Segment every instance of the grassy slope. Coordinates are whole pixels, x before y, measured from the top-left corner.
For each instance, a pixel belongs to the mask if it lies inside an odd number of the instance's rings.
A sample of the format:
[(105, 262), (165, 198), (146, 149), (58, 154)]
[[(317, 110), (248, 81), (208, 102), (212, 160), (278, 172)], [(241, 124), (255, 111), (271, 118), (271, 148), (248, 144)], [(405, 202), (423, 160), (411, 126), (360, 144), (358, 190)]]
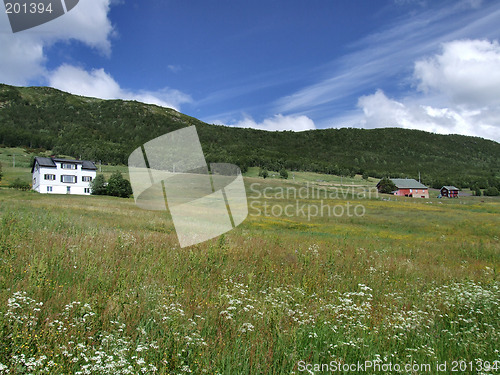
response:
[[(22, 362), (21, 355), (39, 360), (40, 367), (49, 368), (48, 361), (54, 361), (49, 373), (71, 373), (91, 364), (91, 373), (104, 373), (104, 362), (116, 373), (130, 364), (135, 372), (152, 371), (152, 364), (162, 373), (202, 372), (228, 374), (289, 374), (298, 369), (298, 361), (326, 363), (337, 360), (349, 363), (387, 356), (386, 363), (428, 363), (477, 358), (491, 361), (499, 358), (500, 322), (498, 269), (500, 265), (500, 200), (470, 197), (457, 200), (428, 200), (334, 199), (327, 202), (332, 205), (361, 204), (367, 209), (364, 217), (277, 217), (255, 216), (255, 208), (243, 224), (223, 237), (180, 250), (169, 214), (140, 210), (131, 200), (106, 197), (49, 196), (0, 188), (0, 312), (0, 351), (0, 363), (11, 366)], [(265, 203), (284, 207), (295, 200), (275, 198), (284, 187), (298, 186), (275, 179), (265, 180), (247, 177), (247, 188), (262, 192), (265, 187), (273, 197)], [(310, 196), (299, 204), (321, 204)], [(5, 301), (19, 291), (24, 291), (9, 304)], [(252, 204), (257, 193), (248, 193)], [(251, 205), (262, 209), (263, 201)]]
[[(3, 166), (4, 178), (0, 182), (0, 186), (7, 186), (18, 177), (27, 182), (31, 182), (31, 175), (30, 171), (31, 161), (34, 156), (39, 154), (29, 153), (23, 148), (4, 148), (0, 147), (0, 162)], [(353, 178), (309, 172), (290, 172), (289, 180), (297, 182), (304, 182), (317, 183), (325, 182), (333, 184), (345, 184), (366, 185), (373, 186), (379, 179), (370, 178), (366, 181), (362, 179), (359, 175)], [(123, 165), (98, 165), (101, 174), (103, 173), (107, 179), (115, 171), (121, 172), (128, 179), (128, 167)], [(259, 168), (251, 166), (245, 176), (250, 177), (258, 177)], [(279, 178), (279, 173), (271, 170), (269, 179)], [(40, 154), (43, 155), (50, 155), (49, 151)], [(65, 156), (71, 159), (74, 157)], [(14, 158), (15, 160), (15, 168), (14, 165)]]

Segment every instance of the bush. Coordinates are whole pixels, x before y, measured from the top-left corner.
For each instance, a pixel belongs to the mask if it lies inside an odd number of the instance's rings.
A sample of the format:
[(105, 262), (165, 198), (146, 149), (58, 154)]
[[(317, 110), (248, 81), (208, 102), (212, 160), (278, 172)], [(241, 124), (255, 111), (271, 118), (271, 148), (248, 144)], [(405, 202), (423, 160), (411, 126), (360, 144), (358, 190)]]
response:
[(268, 177), (268, 171), (265, 169), (260, 169), (259, 172), (259, 176), (263, 177), (264, 179)]
[(23, 181), (21, 178), (17, 178), (10, 184), (10, 188), (18, 189), (19, 190), (26, 191), (31, 189), (31, 185), (27, 182)]
[(484, 190), (484, 195), (487, 196), (496, 196), (500, 195), (500, 194), (499, 190), (495, 187), (488, 187), (488, 188)]
[(91, 189), (91, 194), (94, 195), (106, 195), (107, 193), (106, 183), (105, 178), (103, 175), (97, 175), (95, 179), (92, 181), (90, 185)]
[(364, 180), (368, 180), (369, 176), (367, 172), (364, 172), (362, 175), (362, 177)]
[(284, 169), (282, 169), (279, 171), (280, 177), (284, 179), (288, 179), (288, 171), (287, 173), (286, 169), (282, 168)]
[(129, 181), (123, 178), (122, 174), (119, 172), (114, 172), (111, 176), (108, 182), (107, 189), (107, 194), (111, 196), (115, 196), (125, 198), (127, 198), (131, 196), (133, 192), (132, 191), (131, 185)]
[(378, 183), (379, 188), (379, 192), (389, 194), (398, 189), (397, 188), (396, 186), (389, 178), (385, 177)]
[(0, 182), (1, 180), (3, 175), (2, 170), (2, 165), (0, 162)]

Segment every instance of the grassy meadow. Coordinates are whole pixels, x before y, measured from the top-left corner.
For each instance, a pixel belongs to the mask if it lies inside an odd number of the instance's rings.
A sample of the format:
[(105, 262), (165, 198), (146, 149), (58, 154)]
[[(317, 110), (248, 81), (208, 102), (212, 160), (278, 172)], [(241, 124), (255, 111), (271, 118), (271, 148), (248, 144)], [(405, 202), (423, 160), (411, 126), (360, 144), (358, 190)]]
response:
[[(494, 374), (500, 371), (488, 365), (500, 360), (500, 200), (486, 197), (467, 197), (449, 200), (362, 196), (375, 183), (371, 181), (339, 187), (336, 180), (299, 173), (294, 181), (245, 177), (250, 209), (247, 221), (219, 238), (181, 250), (169, 213), (142, 210), (130, 199), (96, 196), (51, 196), (0, 187), (0, 374), (291, 374), (308, 373), (305, 365), (365, 362), (402, 366), (395, 370), (372, 370), (364, 373), (450, 373), (454, 361), (466, 369), (453, 373)], [(336, 208), (323, 215), (308, 215), (322, 204)], [(17, 172), (3, 162), (7, 182)], [(447, 372), (437, 372), (436, 365), (447, 361)], [(303, 196), (298, 203), (292, 193), (302, 187)], [(310, 367), (309, 373), (328, 373)], [(430, 363), (431, 368), (416, 368)]]

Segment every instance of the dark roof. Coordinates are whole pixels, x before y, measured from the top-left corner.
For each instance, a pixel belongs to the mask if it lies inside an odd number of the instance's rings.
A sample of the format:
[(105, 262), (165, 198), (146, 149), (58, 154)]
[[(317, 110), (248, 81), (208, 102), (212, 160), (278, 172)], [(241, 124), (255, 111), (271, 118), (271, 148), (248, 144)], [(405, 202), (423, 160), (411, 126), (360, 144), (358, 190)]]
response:
[(94, 163), (95, 162), (84, 160), (82, 162), (82, 169), (91, 170), (97, 170), (97, 168)]
[(419, 189), (427, 189), (429, 188), (414, 179), (391, 179), (391, 181), (395, 184), (398, 189), (414, 189), (412, 188)]
[(53, 159), (46, 157), (35, 157), (35, 161), (42, 167), (56, 167), (56, 165)]
[(449, 191), (454, 190), (459, 191), (460, 189), (454, 186), (444, 186), (440, 189), (442, 190), (444, 188)]
[(35, 160), (33, 164), (31, 172), (33, 172), (35, 164), (38, 163), (40, 167), (49, 167), (56, 168), (56, 162), (78, 164), (82, 165), (82, 169), (91, 170), (97, 170), (97, 168), (94, 163), (95, 162), (84, 160), (76, 160), (59, 158), (39, 157), (35, 157)]

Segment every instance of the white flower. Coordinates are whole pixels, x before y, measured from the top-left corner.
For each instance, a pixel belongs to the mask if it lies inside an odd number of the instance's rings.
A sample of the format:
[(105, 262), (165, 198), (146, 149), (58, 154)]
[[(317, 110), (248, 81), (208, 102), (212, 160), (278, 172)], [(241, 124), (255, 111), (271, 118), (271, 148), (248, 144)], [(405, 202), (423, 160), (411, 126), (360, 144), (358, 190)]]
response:
[(243, 333), (250, 332), (254, 331), (254, 326), (250, 323), (243, 323), (241, 327), (240, 326), (239, 331)]

